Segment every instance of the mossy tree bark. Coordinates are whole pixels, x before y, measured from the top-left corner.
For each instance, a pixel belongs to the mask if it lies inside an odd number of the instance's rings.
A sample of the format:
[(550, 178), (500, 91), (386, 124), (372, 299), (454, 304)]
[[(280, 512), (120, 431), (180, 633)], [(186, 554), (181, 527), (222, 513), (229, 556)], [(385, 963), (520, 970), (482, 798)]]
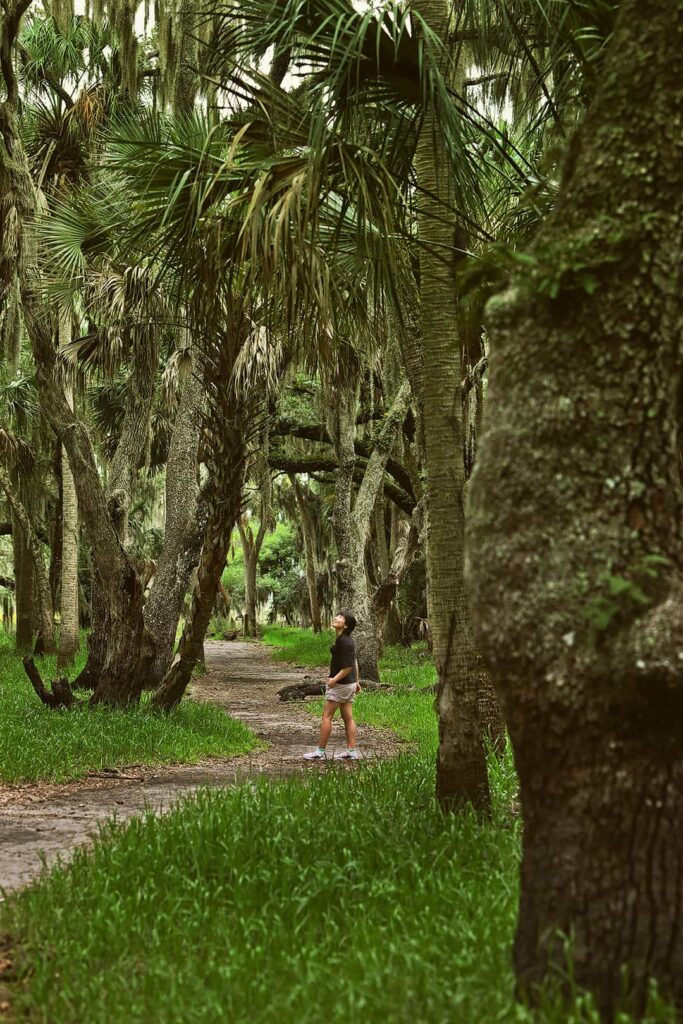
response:
[(651, 976), (683, 1012), (683, 670), (683, 490), (680, 471), (683, 298), (680, 269), (683, 234), (683, 165), (681, 161), (683, 6), (679, 0), (624, 0), (594, 103), (573, 143), (560, 199), (529, 252), (536, 264), (492, 304), (490, 388), (484, 430), (471, 485), (468, 576), (479, 639), (503, 703), (519, 771), (525, 828), (515, 960), (520, 987), (530, 991), (566, 960), (561, 934), (573, 936), (573, 979), (594, 992), (608, 1020), (620, 997), (623, 964), (627, 967), (627, 1002), (640, 1013)]
[[(438, 800), (444, 808), (457, 808), (467, 803), (486, 811), (490, 802), (486, 763), (478, 705), (479, 661), (472, 635), (464, 581), (464, 500), (463, 423), (461, 399), (461, 369), (457, 295), (455, 280), (456, 223), (446, 213), (454, 208), (452, 171), (434, 103), (427, 102), (414, 159), (419, 191), (418, 226), (420, 245), (420, 299), (422, 344), (424, 361), (423, 410), (428, 507), (427, 552), (429, 625), (438, 677), (439, 744), (436, 787)], [(415, 8), (438, 39), (443, 40), (442, 71), (447, 78), (453, 78), (447, 46), (449, 10), (446, 0), (417, 0)]]

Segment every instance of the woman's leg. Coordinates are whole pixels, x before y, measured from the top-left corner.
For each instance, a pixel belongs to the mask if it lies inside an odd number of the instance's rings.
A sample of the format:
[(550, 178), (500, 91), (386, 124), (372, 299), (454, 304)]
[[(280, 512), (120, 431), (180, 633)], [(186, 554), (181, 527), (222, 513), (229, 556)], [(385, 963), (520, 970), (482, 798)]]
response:
[[(336, 702), (327, 700), (324, 705), (320, 729), (318, 746), (324, 750), (329, 740), (332, 727), (332, 721), (339, 704)], [(342, 715), (344, 706), (342, 705)]]
[(353, 716), (351, 701), (341, 704), (341, 714), (343, 719), (347, 745), (348, 749), (354, 749), (356, 745), (356, 725)]

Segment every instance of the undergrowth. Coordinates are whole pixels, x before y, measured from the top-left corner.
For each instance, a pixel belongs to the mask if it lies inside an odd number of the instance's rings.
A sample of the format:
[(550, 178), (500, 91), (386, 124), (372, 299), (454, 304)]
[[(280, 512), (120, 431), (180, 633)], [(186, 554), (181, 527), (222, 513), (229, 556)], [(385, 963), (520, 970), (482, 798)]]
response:
[[(57, 711), (47, 708), (40, 703), (30, 684), (10, 637), (0, 632), (0, 781), (10, 783), (45, 781), (62, 782), (79, 778), (92, 771), (134, 764), (195, 763), (210, 756), (224, 757), (247, 752), (259, 745), (248, 726), (231, 718), (218, 707), (187, 699), (168, 715), (153, 714), (148, 707), (149, 695), (144, 696), (140, 706), (125, 710), (114, 710), (102, 706), (91, 709), (87, 707)], [(57, 676), (55, 657), (35, 659), (45, 680)], [(73, 680), (84, 663), (86, 653), (82, 650), (75, 664), (66, 674)]]

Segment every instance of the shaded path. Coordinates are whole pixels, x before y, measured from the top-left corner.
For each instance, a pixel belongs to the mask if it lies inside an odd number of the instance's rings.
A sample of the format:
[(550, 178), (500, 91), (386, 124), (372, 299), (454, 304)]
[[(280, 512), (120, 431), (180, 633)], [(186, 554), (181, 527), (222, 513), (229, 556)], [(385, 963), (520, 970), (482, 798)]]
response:
[[(278, 776), (286, 773), (320, 770), (321, 766), (302, 763), (302, 754), (316, 743), (317, 722), (299, 703), (280, 703), (276, 693), (281, 687), (318, 672), (272, 661), (265, 644), (242, 642), (207, 642), (205, 646), (207, 673), (195, 680), (191, 693), (195, 699), (208, 700), (245, 722), (259, 737), (271, 745), (264, 751), (227, 759), (211, 759), (196, 765), (176, 765), (161, 767), (134, 766), (112, 776), (100, 773), (68, 785), (0, 786), (0, 886), (9, 891), (34, 879), (41, 872), (40, 854), (50, 863), (80, 844), (96, 831), (98, 823), (113, 815), (123, 819), (150, 808), (163, 812), (178, 796), (190, 793), (201, 786), (228, 786), (259, 774)], [(358, 742), (368, 757), (390, 757), (406, 747), (403, 742), (389, 732), (359, 725)], [(343, 746), (343, 731), (337, 715), (329, 751)], [(354, 765), (340, 765), (340, 770), (353, 770)]]

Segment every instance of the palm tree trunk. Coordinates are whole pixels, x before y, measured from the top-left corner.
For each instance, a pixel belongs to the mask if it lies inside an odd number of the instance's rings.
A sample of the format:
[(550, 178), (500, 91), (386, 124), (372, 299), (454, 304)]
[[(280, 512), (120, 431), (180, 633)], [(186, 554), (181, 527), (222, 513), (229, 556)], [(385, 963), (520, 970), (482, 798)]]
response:
[[(78, 504), (74, 480), (65, 449), (61, 447), (61, 458), (62, 530), (60, 606), (60, 624), (58, 658), (58, 668), (72, 663), (79, 647), (79, 632), (78, 541)], [(71, 319), (70, 312), (64, 312), (60, 319), (60, 343), (63, 347), (71, 341)], [(65, 393), (68, 404), (73, 410), (73, 385), (68, 383)]]
[[(519, 986), (533, 998), (544, 979), (566, 977), (565, 935), (571, 937), (571, 1003), (577, 986), (593, 991), (604, 1020), (613, 1020), (617, 1005), (642, 1016), (651, 978), (657, 981), (661, 995), (683, 1015), (683, 931), (681, 924), (683, 861), (683, 680), (681, 669), (683, 588), (682, 487), (680, 463), (683, 303), (680, 281), (680, 242), (683, 231), (683, 166), (680, 159), (683, 83), (678, 71), (683, 44), (683, 8), (678, 0), (624, 0), (604, 60), (596, 99), (570, 147), (573, 157), (556, 206), (529, 252), (529, 262), (561, 285), (552, 298), (524, 273), (491, 305), (491, 366), (485, 428), (471, 485), (470, 584), (480, 643), (502, 699), (520, 777), (524, 830), (520, 908), (514, 955)], [(587, 285), (571, 269), (578, 260), (593, 276)]]
[[(490, 805), (486, 763), (478, 707), (478, 658), (472, 636), (464, 583), (464, 490), (463, 435), (457, 298), (454, 283), (455, 224), (446, 213), (453, 209), (452, 173), (433, 102), (427, 104), (416, 150), (415, 163), (419, 191), (418, 228), (420, 243), (420, 281), (421, 329), (424, 360), (424, 423), (428, 508), (427, 553), (429, 624), (438, 676), (439, 743), (436, 792), (443, 808), (457, 808), (467, 803), (486, 811)], [(443, 72), (450, 77), (447, 47), (449, 7), (445, 0), (417, 0), (416, 9), (444, 46)]]

